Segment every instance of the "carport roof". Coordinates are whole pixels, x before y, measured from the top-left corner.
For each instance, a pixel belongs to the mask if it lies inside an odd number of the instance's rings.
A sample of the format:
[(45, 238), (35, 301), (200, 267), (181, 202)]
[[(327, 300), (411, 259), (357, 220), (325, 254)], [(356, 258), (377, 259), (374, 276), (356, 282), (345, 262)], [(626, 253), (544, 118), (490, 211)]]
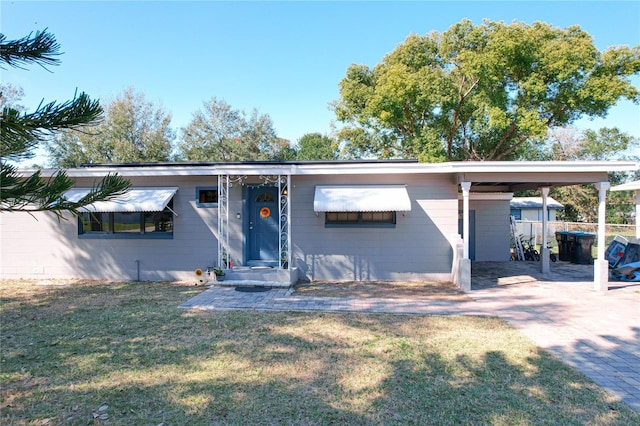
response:
[(630, 182), (612, 187), (609, 189), (612, 191), (619, 191), (636, 190), (640, 190), (640, 180)]

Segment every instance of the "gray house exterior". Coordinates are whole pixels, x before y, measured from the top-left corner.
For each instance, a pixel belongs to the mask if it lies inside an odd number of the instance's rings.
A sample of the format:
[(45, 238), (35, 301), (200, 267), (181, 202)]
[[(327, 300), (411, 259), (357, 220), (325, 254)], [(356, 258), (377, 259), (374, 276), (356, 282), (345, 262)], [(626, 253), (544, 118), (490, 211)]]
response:
[(80, 219), (70, 215), (61, 221), (50, 213), (0, 213), (0, 269), (2, 278), (74, 278), (119, 280), (194, 280), (194, 270), (217, 266), (227, 270), (227, 279), (247, 280), (243, 273), (262, 271), (259, 280), (288, 285), (298, 280), (346, 281), (357, 280), (453, 280), (463, 287), (469, 285), (471, 261), (506, 261), (509, 257), (509, 202), (514, 190), (584, 183), (607, 183), (607, 171), (636, 170), (637, 162), (511, 163), (458, 163), (424, 164), (411, 161), (356, 161), (352, 162), (322, 162), (153, 164), (90, 166), (67, 171), (77, 184), (67, 197), (76, 197), (106, 174), (116, 172), (132, 181), (132, 193), (122, 199), (88, 206)]

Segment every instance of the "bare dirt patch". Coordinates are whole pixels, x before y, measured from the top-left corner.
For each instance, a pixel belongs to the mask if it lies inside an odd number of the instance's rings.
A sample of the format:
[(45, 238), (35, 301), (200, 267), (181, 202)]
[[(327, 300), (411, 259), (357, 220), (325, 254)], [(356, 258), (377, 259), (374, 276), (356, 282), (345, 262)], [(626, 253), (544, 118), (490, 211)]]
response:
[(294, 294), (298, 296), (325, 297), (343, 297), (397, 299), (430, 300), (444, 300), (467, 301), (472, 300), (451, 282), (413, 282), (399, 281), (395, 282), (379, 281), (371, 281), (365, 282), (351, 281), (349, 282), (320, 282), (300, 283), (295, 285)]

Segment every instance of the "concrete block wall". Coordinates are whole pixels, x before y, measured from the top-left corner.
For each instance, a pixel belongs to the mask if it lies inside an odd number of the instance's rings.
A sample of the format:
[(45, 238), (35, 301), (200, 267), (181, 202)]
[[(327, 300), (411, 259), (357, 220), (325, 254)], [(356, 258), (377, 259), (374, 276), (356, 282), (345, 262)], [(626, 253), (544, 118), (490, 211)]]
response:
[[(5, 278), (71, 278), (129, 280), (137, 279), (154, 281), (165, 280), (193, 280), (195, 269), (210, 266), (217, 255), (217, 208), (197, 208), (195, 202), (195, 186), (208, 186), (217, 184), (216, 178), (173, 177), (169, 179), (143, 178), (132, 179), (132, 186), (178, 186), (179, 190), (174, 197), (173, 209), (177, 214), (174, 218), (174, 239), (141, 239), (79, 238), (77, 228), (77, 218), (69, 215), (66, 220), (58, 221), (52, 213), (36, 213), (33, 217), (25, 213), (4, 213), (0, 215), (0, 277)], [(93, 180), (79, 179), (77, 187), (92, 186)]]
[(510, 228), (509, 201), (505, 200), (470, 200), (470, 209), (475, 211), (475, 261), (508, 261), (510, 258)]
[[(408, 175), (362, 176), (295, 176), (293, 181), (292, 216), (293, 256), (301, 279), (345, 281), (356, 280), (419, 280), (426, 279), (449, 280), (451, 275), (452, 249), (447, 237), (457, 230), (457, 189), (449, 180), (435, 176), (428, 177)], [(397, 213), (395, 228), (325, 227), (325, 214), (312, 211), (315, 186), (328, 184), (406, 184), (412, 203), (412, 211)]]

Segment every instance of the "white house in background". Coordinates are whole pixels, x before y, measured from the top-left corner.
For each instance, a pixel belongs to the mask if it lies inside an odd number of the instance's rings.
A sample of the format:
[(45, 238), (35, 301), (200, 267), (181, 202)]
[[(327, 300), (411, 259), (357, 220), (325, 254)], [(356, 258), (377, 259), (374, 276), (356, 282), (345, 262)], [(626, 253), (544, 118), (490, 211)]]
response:
[[(535, 221), (542, 221), (543, 217), (543, 201), (542, 197), (513, 197), (510, 202), (510, 215), (514, 217), (516, 220)], [(551, 197), (547, 197), (547, 221), (556, 221), (556, 214), (557, 210), (563, 210), (564, 206)]]
[[(0, 278), (76, 278), (122, 280), (194, 280), (194, 269), (218, 266), (227, 270), (226, 280), (238, 282), (254, 281), (270, 285), (289, 285), (298, 280), (452, 280), (465, 289), (470, 289), (471, 261), (508, 261), (510, 238), (509, 201), (516, 190), (539, 189), (545, 197), (550, 187), (594, 183), (600, 190), (599, 235), (604, 240), (604, 205), (609, 171), (632, 171), (638, 168), (637, 162), (460, 162), (429, 164), (412, 161), (291, 162), (191, 163), (92, 165), (66, 171), (77, 184), (66, 196), (76, 200), (99, 179), (112, 172), (131, 180), (133, 188), (119, 199), (87, 205), (80, 217), (69, 216), (61, 222), (51, 213), (0, 213)], [(595, 282), (607, 281), (606, 275), (595, 273)], [(55, 170), (43, 170), (43, 176), (54, 174)], [(598, 258), (608, 265), (603, 252)], [(33, 171), (23, 170), (24, 177)]]

